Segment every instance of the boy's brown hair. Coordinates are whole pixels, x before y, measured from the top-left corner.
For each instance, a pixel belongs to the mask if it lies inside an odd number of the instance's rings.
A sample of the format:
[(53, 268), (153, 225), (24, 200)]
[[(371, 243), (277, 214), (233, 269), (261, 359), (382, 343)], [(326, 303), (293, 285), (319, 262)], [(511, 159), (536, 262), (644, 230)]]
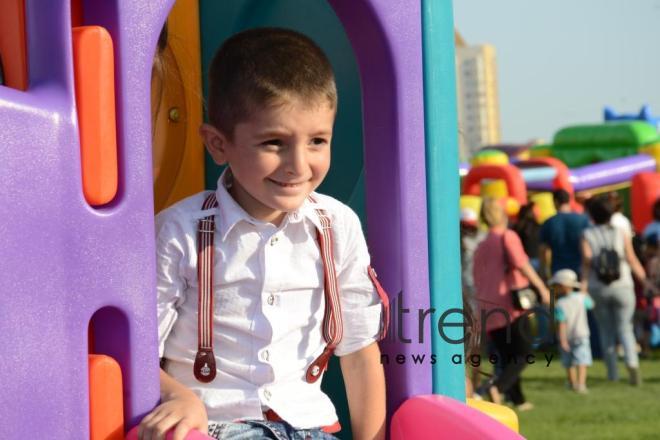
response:
[(258, 28), (241, 32), (231, 37), (218, 49), (210, 65), (208, 111), (210, 123), (231, 139), (236, 124), (246, 119), (256, 107), (278, 104), (280, 100), (296, 97), (315, 104), (325, 97), (332, 108), (336, 108), (337, 102), (336, 86), (331, 64), (321, 49), (309, 38), (294, 31), (278, 28)]

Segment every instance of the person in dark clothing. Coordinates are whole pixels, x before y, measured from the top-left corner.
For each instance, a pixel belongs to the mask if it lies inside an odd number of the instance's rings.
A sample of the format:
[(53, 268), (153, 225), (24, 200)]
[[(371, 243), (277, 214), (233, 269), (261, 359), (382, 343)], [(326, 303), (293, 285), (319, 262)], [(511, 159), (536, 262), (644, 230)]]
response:
[(512, 229), (517, 233), (521, 240), (525, 252), (530, 259), (530, 263), (538, 272), (539, 268), (539, 239), (541, 227), (536, 219), (535, 206), (536, 208), (535, 202), (530, 202), (527, 204), (522, 206), (518, 214), (518, 220), (515, 224)]
[(539, 249), (540, 271), (542, 278), (547, 280), (556, 272), (562, 269), (572, 269), (580, 278), (581, 266), (581, 256), (580, 244), (583, 232), (589, 225), (589, 219), (584, 215), (572, 212), (570, 202), (570, 196), (567, 191), (560, 189), (553, 192), (553, 198), (557, 214), (545, 221), (540, 230), (540, 245)]

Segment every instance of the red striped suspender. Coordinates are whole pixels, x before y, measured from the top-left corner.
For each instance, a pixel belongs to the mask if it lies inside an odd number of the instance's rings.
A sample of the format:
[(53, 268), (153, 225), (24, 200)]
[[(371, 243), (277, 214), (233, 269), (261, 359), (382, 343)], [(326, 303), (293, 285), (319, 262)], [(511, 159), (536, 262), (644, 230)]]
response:
[(380, 323), (381, 325), (378, 338), (379, 341), (385, 338), (389, 329), (390, 311), (389, 298), (387, 293), (382, 286), (378, 280), (376, 272), (371, 265), (367, 268), (368, 274), (378, 293), (381, 303), (381, 319)]
[[(197, 266), (198, 278), (198, 349), (194, 364), (194, 375), (200, 382), (207, 383), (212, 381), (216, 375), (216, 366), (213, 348), (213, 315), (214, 311), (213, 288), (213, 276), (214, 236), (215, 226), (214, 213), (201, 219), (198, 224), (198, 262)], [(203, 210), (213, 209), (218, 205), (214, 192), (205, 199)]]
[[(216, 366), (213, 348), (213, 274), (214, 234), (215, 228), (214, 213), (199, 220), (198, 230), (198, 349), (194, 364), (194, 375), (200, 382), (209, 383), (216, 377)], [(324, 271), (324, 288), (325, 310), (323, 322), (323, 337), (327, 344), (322, 353), (307, 367), (306, 378), (308, 383), (315, 383), (327, 367), (330, 358), (342, 338), (343, 328), (338, 282), (334, 263), (332, 227), (330, 217), (321, 209), (316, 209), (322, 228), (316, 232)], [(375, 271), (369, 266), (368, 273), (378, 292), (383, 306), (383, 316), (379, 340), (383, 338), (388, 327), (389, 315), (389, 303), (387, 295), (376, 278)], [(205, 200), (203, 206), (204, 211), (219, 206), (213, 192)], [(309, 196), (309, 200), (316, 204), (316, 199)]]
[[(343, 332), (343, 326), (338, 284), (333, 255), (333, 241), (331, 220), (326, 214), (324, 210), (316, 209), (322, 228), (316, 232), (324, 271), (324, 286), (325, 312), (323, 322), (323, 335), (327, 345), (321, 354), (309, 366), (306, 373), (306, 379), (308, 383), (315, 383), (326, 368), (335, 348), (342, 338)], [(309, 200), (316, 204), (314, 197), (308, 196)]]

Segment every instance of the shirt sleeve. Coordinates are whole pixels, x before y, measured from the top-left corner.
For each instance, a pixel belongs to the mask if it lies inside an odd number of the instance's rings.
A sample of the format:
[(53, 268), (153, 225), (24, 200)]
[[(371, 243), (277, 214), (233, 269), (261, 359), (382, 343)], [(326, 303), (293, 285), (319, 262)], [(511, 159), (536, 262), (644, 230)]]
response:
[(529, 259), (525, 252), (519, 236), (515, 232), (507, 230), (504, 234), (503, 238), (507, 253), (508, 263), (518, 269), (528, 263)]
[(594, 302), (591, 296), (587, 294), (585, 294), (584, 297), (584, 303), (587, 310), (590, 310), (594, 308)]
[(581, 229), (584, 230), (590, 227), (590, 221), (589, 219), (585, 214), (581, 215), (582, 221), (581, 225)]
[(554, 311), (555, 319), (558, 322), (564, 322), (566, 321), (566, 317), (562, 308), (558, 306), (556, 306)]
[(163, 357), (165, 342), (173, 327), (178, 315), (177, 308), (184, 302), (185, 281), (180, 275), (180, 265), (184, 257), (184, 250), (182, 242), (183, 234), (181, 227), (173, 220), (163, 215), (158, 215), (156, 219), (156, 234), (157, 297), (158, 336), (159, 344), (159, 357)]
[(370, 258), (358, 216), (347, 207), (347, 212), (345, 216), (341, 237), (337, 237), (338, 245), (342, 248), (338, 279), (343, 322), (343, 338), (334, 351), (337, 356), (344, 356), (357, 351), (377, 341), (380, 329), (382, 308), (380, 298), (368, 274), (368, 267), (370, 263)]

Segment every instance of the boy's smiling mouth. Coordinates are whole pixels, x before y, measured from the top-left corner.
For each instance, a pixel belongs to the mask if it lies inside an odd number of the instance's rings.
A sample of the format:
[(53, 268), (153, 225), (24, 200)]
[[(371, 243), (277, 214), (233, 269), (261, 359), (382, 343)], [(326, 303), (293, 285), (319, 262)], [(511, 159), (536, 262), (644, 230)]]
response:
[(273, 179), (268, 178), (267, 180), (281, 187), (288, 188), (295, 188), (300, 186), (304, 184), (306, 182), (280, 182)]

